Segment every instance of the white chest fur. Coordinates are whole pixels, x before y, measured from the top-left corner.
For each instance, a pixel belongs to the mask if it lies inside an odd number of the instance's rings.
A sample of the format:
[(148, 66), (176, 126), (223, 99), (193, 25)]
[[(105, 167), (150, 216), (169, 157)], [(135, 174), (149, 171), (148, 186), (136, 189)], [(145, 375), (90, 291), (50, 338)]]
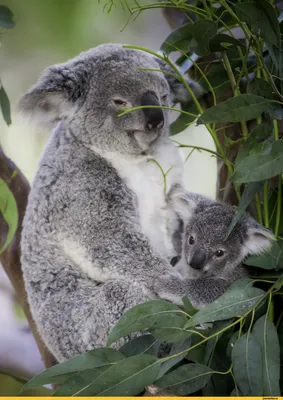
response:
[(178, 149), (172, 142), (168, 141), (158, 148), (158, 152), (153, 153), (151, 156), (143, 156), (133, 159), (126, 159), (116, 153), (108, 153), (102, 155), (111, 163), (128, 186), (137, 195), (141, 230), (144, 235), (148, 237), (154, 249), (162, 256), (168, 258), (175, 255), (172, 242), (172, 238), (168, 235), (167, 228), (171, 215), (166, 207), (165, 193), (169, 191), (173, 183), (183, 183), (183, 163)]

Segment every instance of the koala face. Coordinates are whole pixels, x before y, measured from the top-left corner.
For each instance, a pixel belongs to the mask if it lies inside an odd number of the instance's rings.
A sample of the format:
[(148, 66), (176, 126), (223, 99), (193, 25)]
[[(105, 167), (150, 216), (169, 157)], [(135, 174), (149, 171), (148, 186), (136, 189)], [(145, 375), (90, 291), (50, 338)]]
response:
[(187, 193), (177, 190), (170, 194), (170, 203), (175, 209), (179, 217), (183, 220), (184, 224), (182, 236), (182, 253), (180, 262), (175, 267), (184, 277), (195, 278), (216, 277), (225, 279), (236, 274), (239, 267), (247, 255), (258, 254), (262, 252), (268, 248), (274, 238), (272, 233), (256, 222), (254, 219), (247, 215), (243, 216), (238, 222), (227, 239), (227, 232), (236, 210), (227, 204), (214, 201), (203, 196), (192, 193)]
[[(173, 76), (162, 71), (171, 69), (162, 60), (142, 51), (124, 48), (121, 44), (105, 44), (92, 49), (65, 63), (47, 68), (38, 83), (23, 96), (20, 102), (20, 108), (27, 113), (31, 114), (49, 127), (54, 127), (60, 122), (64, 123), (65, 127), (85, 145), (109, 152), (117, 152), (125, 155), (134, 156), (147, 153), (150, 147), (160, 139), (168, 134), (168, 111), (149, 106), (167, 106), (172, 102), (187, 101), (189, 96), (188, 92), (179, 81)], [(123, 110), (138, 106), (145, 106), (150, 107), (131, 112), (119, 117)], [(196, 83), (188, 81), (192, 88), (197, 94), (202, 93)]]

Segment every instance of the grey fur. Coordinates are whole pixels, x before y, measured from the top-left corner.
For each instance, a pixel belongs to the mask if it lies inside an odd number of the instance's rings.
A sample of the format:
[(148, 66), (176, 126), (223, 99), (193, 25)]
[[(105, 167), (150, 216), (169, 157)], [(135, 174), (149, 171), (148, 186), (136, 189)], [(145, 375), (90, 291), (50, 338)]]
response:
[[(188, 296), (197, 309), (214, 300), (226, 291), (229, 286), (236, 280), (244, 277), (247, 273), (242, 264), (247, 255), (258, 254), (269, 248), (274, 237), (272, 233), (258, 223), (248, 215), (244, 215), (235, 226), (227, 239), (227, 232), (236, 210), (227, 204), (215, 201), (195, 193), (188, 193), (177, 185), (172, 187), (168, 195), (168, 203), (177, 213), (177, 219), (182, 225), (173, 233), (178, 251), (181, 247), (181, 258), (174, 268), (193, 283), (188, 291)], [(190, 266), (194, 255), (201, 249), (206, 258), (199, 270)], [(224, 251), (224, 255), (220, 257), (215, 256), (218, 250)], [(190, 245), (190, 238), (194, 239), (194, 243)]]
[[(150, 55), (136, 50), (128, 50), (117, 44), (99, 46), (64, 64), (56, 65), (46, 70), (37, 84), (24, 95), (20, 102), (21, 110), (38, 118), (39, 122), (55, 129), (40, 161), (38, 170), (33, 182), (23, 226), (21, 247), (23, 273), (31, 311), (41, 336), (48, 347), (58, 360), (62, 361), (92, 348), (104, 346), (110, 329), (126, 310), (148, 299), (157, 298), (174, 299), (179, 305), (188, 288), (180, 275), (170, 264), (168, 259), (175, 254), (170, 247), (165, 227), (168, 216), (159, 205), (149, 210), (149, 216), (142, 213), (147, 207), (147, 200), (154, 201), (156, 192), (165, 205), (165, 196), (161, 185), (152, 180), (144, 201), (142, 186), (146, 181), (137, 186), (135, 181), (152, 173), (163, 178), (155, 163), (147, 163), (147, 156), (154, 159), (165, 158), (173, 168), (168, 175), (168, 188), (177, 183), (182, 184), (182, 163), (177, 149), (168, 138), (168, 113), (164, 110), (164, 127), (150, 130), (145, 128), (145, 113), (141, 110), (117, 118), (120, 111), (114, 102), (123, 100), (128, 107), (140, 105), (140, 99), (145, 92), (153, 93), (160, 104), (169, 105), (171, 92), (175, 102), (185, 98), (179, 83), (159, 72), (141, 71), (140, 67), (159, 69), (158, 61)], [(159, 229), (158, 234), (151, 234), (152, 229)], [(168, 286), (168, 291), (164, 292), (163, 282)]]

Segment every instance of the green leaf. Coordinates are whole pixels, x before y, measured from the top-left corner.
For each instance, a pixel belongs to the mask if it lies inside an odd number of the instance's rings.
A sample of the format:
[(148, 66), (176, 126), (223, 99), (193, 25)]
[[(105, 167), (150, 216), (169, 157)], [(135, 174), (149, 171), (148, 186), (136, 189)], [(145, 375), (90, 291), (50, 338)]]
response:
[(121, 360), (124, 359), (124, 356), (116, 350), (108, 348), (100, 348), (84, 353), (72, 359), (66, 361), (62, 363), (56, 365), (46, 370), (32, 378), (23, 388), (24, 391), (28, 388), (51, 383), (58, 383), (58, 377), (61, 378), (59, 383), (70, 377), (70, 373), (74, 373), (80, 371), (97, 368), (104, 366), (108, 366)]
[(183, 342), (174, 343), (168, 356), (171, 356), (176, 355), (182, 352), (184, 353), (179, 355), (164, 362), (161, 367), (157, 378), (158, 379), (165, 375), (169, 370), (179, 362), (185, 358), (187, 354), (187, 352), (183, 352), (183, 351), (190, 348), (191, 342), (191, 337), (189, 337), (182, 341)]
[(160, 344), (161, 343), (157, 340), (151, 335), (143, 335), (126, 342), (119, 350), (119, 352), (123, 354), (126, 358), (141, 354), (150, 354), (154, 356), (157, 356)]
[(4, 252), (12, 241), (17, 229), (18, 225), (18, 214), (17, 205), (14, 197), (7, 184), (0, 177), (0, 211), (3, 217), (9, 228), (7, 236), (5, 242), (0, 250), (0, 254)]
[(264, 253), (264, 254), (257, 256), (249, 256), (245, 261), (246, 265), (258, 267), (266, 270), (277, 269), (282, 269), (283, 267), (283, 243), (274, 241), (271, 248)]
[(262, 79), (255, 77), (248, 84), (247, 89), (247, 93), (252, 94), (263, 97), (270, 100), (274, 99), (273, 92), (272, 88), (268, 82)]
[(263, 396), (280, 396), (279, 380), (280, 378), (280, 352), (279, 341), (276, 329), (273, 323), (268, 320), (267, 315), (264, 315), (256, 321), (252, 332), (254, 336), (258, 341), (260, 345), (263, 356), (263, 367), (262, 371), (263, 391)]
[(256, 36), (261, 36), (267, 43), (272, 44), (276, 46), (280, 46), (280, 30), (275, 11), (273, 7), (264, 0), (258, 0), (255, 2), (246, 2), (239, 4), (235, 5), (235, 11), (240, 20), (246, 22)]
[(1, 84), (0, 91), (0, 104), (3, 117), (5, 121), (8, 126), (12, 123), (11, 119), (10, 104), (9, 99), (5, 91), (3, 86)]
[(113, 365), (103, 373), (97, 377), (89, 384), (86, 387), (82, 388), (73, 395), (77, 396), (132, 396), (137, 395), (143, 391), (145, 386), (147, 386), (153, 383), (157, 376), (161, 365), (156, 357), (146, 354), (142, 354), (133, 357), (127, 358)]
[(72, 396), (80, 390), (90, 384), (109, 368), (110, 366), (106, 366), (94, 369), (82, 371), (72, 374), (53, 394), (53, 396)]
[(160, 379), (155, 382), (156, 385), (161, 388), (167, 390), (175, 395), (182, 396), (194, 393), (201, 389), (207, 384), (211, 377), (211, 375), (214, 371), (204, 365), (198, 364), (186, 364), (171, 372), (164, 376)]
[(241, 392), (244, 396), (263, 396), (262, 370), (263, 365), (261, 348), (258, 342), (252, 333), (246, 333), (236, 341), (232, 350), (232, 360), (234, 376), (237, 384)]
[(15, 26), (15, 22), (13, 20), (13, 14), (10, 9), (5, 6), (1, 5), (0, 8), (0, 27), (7, 29), (10, 29), (14, 27)]
[(190, 41), (192, 38), (193, 25), (189, 23), (181, 26), (181, 27), (174, 30), (169, 35), (162, 44), (160, 48), (160, 51), (167, 55), (176, 50), (175, 46), (181, 50), (188, 50), (188, 46)]
[(155, 300), (151, 301), (148, 301), (142, 304), (136, 306), (124, 313), (116, 325), (111, 330), (108, 340), (108, 345), (110, 345), (117, 340), (134, 332), (143, 331), (147, 329), (152, 333), (154, 329), (161, 332), (167, 328), (173, 331), (174, 329), (183, 328), (186, 320), (185, 316), (181, 314), (182, 312), (178, 307), (166, 301), (160, 300)]
[(248, 184), (247, 184), (241, 197), (241, 199), (234, 215), (230, 224), (228, 228), (227, 235), (227, 239), (236, 225), (240, 219), (245, 213), (247, 208), (253, 199), (255, 194), (259, 192), (260, 192), (262, 186), (262, 182), (252, 182)]
[(242, 145), (240, 148), (235, 161), (235, 165), (236, 167), (248, 156), (249, 156), (251, 151), (270, 136), (271, 136), (273, 132), (273, 128), (272, 124), (262, 123), (256, 127), (248, 136), (246, 140)]
[(216, 300), (206, 306), (197, 313), (186, 323), (185, 328), (196, 326), (208, 322), (212, 322), (242, 316), (258, 302), (264, 293), (263, 290), (250, 286), (250, 279), (242, 279), (237, 281), (221, 296)]
[(243, 47), (245, 48), (246, 47), (244, 43), (241, 41), (233, 37), (223, 33), (221, 33), (216, 35), (210, 40), (209, 45), (212, 52), (216, 52), (226, 50), (226, 47), (221, 44), (225, 43), (232, 44), (236, 46)]
[(196, 48), (194, 48), (195, 53), (201, 56), (212, 54), (209, 45), (211, 38), (215, 36), (217, 34), (218, 24), (217, 22), (214, 22), (210, 20), (202, 20), (195, 22), (193, 25), (192, 31), (192, 35), (196, 43)]
[[(196, 117), (185, 114), (180, 113), (180, 114), (177, 119), (170, 124), (170, 136), (172, 136), (176, 134), (181, 132), (187, 128), (189, 124), (196, 120)], [(188, 103), (190, 104), (185, 104), (181, 106), (182, 110), (189, 112), (193, 114), (198, 115), (198, 110), (195, 104), (193, 103)]]
[(244, 159), (236, 168), (231, 178), (234, 183), (241, 183), (266, 180), (270, 178), (278, 175), (283, 172), (283, 141), (277, 140), (272, 143), (270, 154), (261, 154), (251, 155)]
[(201, 115), (197, 121), (197, 124), (223, 123), (226, 122), (238, 122), (242, 121), (251, 120), (262, 114), (263, 112), (267, 110), (270, 105), (270, 101), (262, 97), (250, 94), (243, 94), (236, 97), (231, 98), (219, 104), (208, 109)]

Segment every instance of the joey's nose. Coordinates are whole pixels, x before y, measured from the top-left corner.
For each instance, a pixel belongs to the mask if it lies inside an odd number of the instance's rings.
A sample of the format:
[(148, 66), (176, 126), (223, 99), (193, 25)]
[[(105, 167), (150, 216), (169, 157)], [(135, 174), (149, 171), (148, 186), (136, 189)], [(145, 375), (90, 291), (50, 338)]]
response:
[[(144, 108), (143, 110), (145, 117), (146, 124), (146, 128), (150, 130), (158, 128), (162, 128), (164, 124), (164, 117), (163, 110), (159, 108)], [(152, 92), (147, 92), (142, 95), (141, 101), (141, 105), (144, 106), (160, 106), (160, 104), (156, 95)]]
[(206, 251), (202, 248), (200, 248), (195, 251), (192, 258), (190, 262), (190, 266), (194, 269), (202, 269), (206, 260)]

